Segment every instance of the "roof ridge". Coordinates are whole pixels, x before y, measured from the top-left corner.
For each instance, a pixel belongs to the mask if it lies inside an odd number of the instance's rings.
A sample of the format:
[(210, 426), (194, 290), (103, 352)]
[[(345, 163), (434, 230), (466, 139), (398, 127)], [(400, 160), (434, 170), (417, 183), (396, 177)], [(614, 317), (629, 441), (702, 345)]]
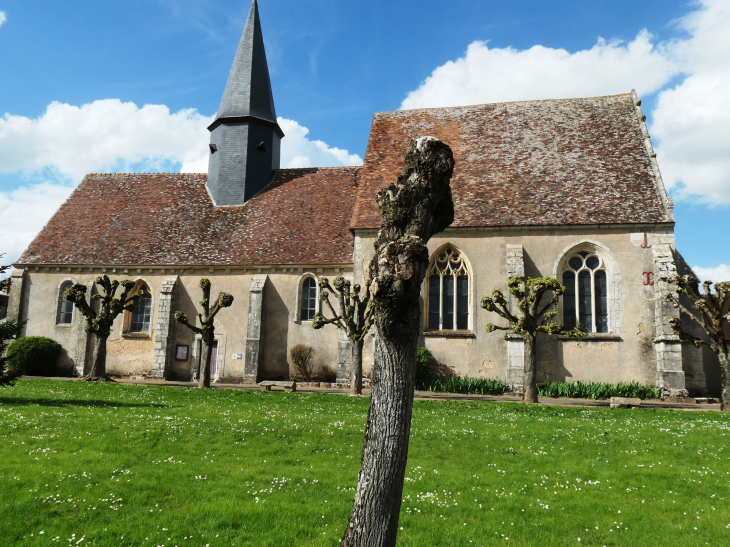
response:
[(505, 101), (481, 103), (476, 103), (464, 105), (436, 107), (430, 107), (411, 109), (400, 109), (396, 110), (375, 112), (374, 117), (379, 115), (409, 112), (429, 111), (440, 110), (445, 110), (476, 107), (489, 105), (510, 104), (531, 103), (569, 101), (585, 100), (592, 99), (614, 97), (631, 96), (631, 92), (626, 93), (580, 97), (571, 97), (556, 99), (538, 99), (515, 101)]

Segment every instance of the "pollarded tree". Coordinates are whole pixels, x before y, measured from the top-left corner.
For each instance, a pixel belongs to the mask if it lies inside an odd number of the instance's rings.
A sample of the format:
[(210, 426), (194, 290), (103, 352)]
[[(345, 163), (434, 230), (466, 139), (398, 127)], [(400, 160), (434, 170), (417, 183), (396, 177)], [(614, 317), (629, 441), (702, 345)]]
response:
[[(721, 371), (721, 410), (730, 412), (730, 350), (728, 342), (725, 338), (725, 332), (730, 324), (730, 282), (715, 283), (713, 291), (713, 281), (707, 280), (702, 284), (703, 290), (699, 291), (699, 280), (693, 275), (679, 276), (675, 275), (668, 278), (667, 282), (677, 287), (676, 292), (680, 295), (685, 295), (691, 303), (691, 307), (685, 307), (679, 298), (671, 293), (667, 293), (663, 296), (665, 301), (673, 303), (674, 307), (680, 309), (680, 317), (669, 318), (669, 323), (682, 342), (691, 342), (698, 348), (704, 344), (709, 346), (718, 357)], [(688, 317), (696, 321), (702, 328), (709, 339), (699, 338), (684, 330), (681, 323), (682, 316)]]
[[(12, 374), (6, 374), (6, 369), (5, 364), (7, 359), (4, 355), (9, 341), (16, 339), (20, 334), (26, 321), (19, 322), (15, 320), (6, 321), (0, 322), (0, 387), (5, 386), (13, 385), (16, 379)], [(10, 278), (0, 279), (0, 292), (7, 288), (10, 283)], [(4, 273), (12, 266), (0, 266), (0, 274)]]
[(375, 252), (368, 269), (371, 316), (376, 329), (374, 362), (372, 372), (372, 391), (357, 489), (353, 507), (342, 542), (343, 547), (372, 547), (395, 546), (396, 540), (408, 449), (414, 391), (415, 358), (421, 326), (420, 295), (422, 283), (428, 267), (429, 255), (426, 244), (433, 235), (442, 231), (453, 221), (454, 211), (449, 182), (454, 169), (454, 159), (450, 148), (441, 141), (431, 137), (422, 137), (411, 141), (405, 157), (405, 165), (395, 184), (391, 184), (377, 193), (376, 199), (383, 221), (375, 243)]
[[(102, 290), (103, 294), (98, 293), (91, 296), (91, 301), (99, 301), (99, 312), (95, 311), (87, 301), (86, 296), (87, 287), (83, 284), (77, 284), (63, 292), (63, 297), (74, 304), (86, 319), (86, 332), (94, 335), (93, 361), (91, 369), (85, 380), (102, 381), (106, 380), (106, 369), (107, 341), (112, 331), (113, 324), (117, 316), (124, 311), (132, 311), (136, 300), (150, 296), (144, 286), (133, 295), (129, 297), (129, 293), (136, 284), (131, 280), (113, 281), (106, 275), (95, 278), (95, 284)], [(121, 293), (117, 298), (116, 293), (121, 285), (122, 289)]]
[[(536, 340), (538, 333), (553, 334), (565, 334), (570, 337), (580, 339), (584, 336), (581, 325), (567, 332), (561, 323), (556, 323), (552, 320), (557, 314), (557, 302), (565, 289), (558, 281), (551, 277), (547, 276), (543, 278), (527, 277), (524, 281), (519, 278), (508, 278), (509, 291), (521, 313), (516, 315), (510, 312), (510, 305), (500, 288), (493, 289), (492, 296), (482, 297), (481, 305), (485, 310), (496, 313), (508, 321), (509, 326), (498, 326), (491, 323), (487, 324), (486, 331), (505, 330), (522, 337), (524, 344), (524, 360), (523, 401), (527, 403), (538, 403), (536, 379)], [(551, 293), (553, 294), (541, 308), (540, 304)]]
[(211, 308), (210, 303), (211, 281), (207, 278), (202, 278), (199, 283), (203, 293), (203, 298), (199, 303), (203, 309), (203, 313), (198, 313), (198, 318), (201, 326), (199, 327), (190, 324), (185, 313), (178, 311), (174, 313), (174, 319), (194, 332), (201, 335), (202, 343), (201, 357), (202, 357), (201, 363), (202, 369), (199, 373), (199, 388), (210, 387), (210, 370), (215, 332), (214, 319), (220, 310), (231, 306), (234, 300), (233, 296), (227, 293), (220, 292), (215, 302)]
[[(365, 336), (368, 332), (372, 324), (372, 317), (369, 306), (370, 294), (366, 287), (365, 295), (361, 297), (361, 288), (359, 284), (352, 286), (351, 282), (343, 277), (336, 277), (333, 281), (334, 289), (327, 278), (323, 278), (319, 281), (320, 293), (320, 301), (327, 305), (333, 317), (328, 319), (320, 312), (314, 316), (312, 325), (314, 329), (319, 329), (328, 324), (334, 324), (339, 328), (344, 330), (348, 338), (351, 352), (350, 387), (351, 394), (362, 394), (362, 354)], [(329, 299), (330, 293), (335, 295), (339, 303), (340, 312), (337, 314)]]

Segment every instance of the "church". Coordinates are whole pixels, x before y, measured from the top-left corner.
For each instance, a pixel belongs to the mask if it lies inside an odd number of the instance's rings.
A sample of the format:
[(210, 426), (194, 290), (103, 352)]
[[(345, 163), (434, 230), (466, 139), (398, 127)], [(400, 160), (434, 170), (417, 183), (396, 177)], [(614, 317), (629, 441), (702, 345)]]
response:
[[(200, 337), (174, 322), (175, 310), (195, 318), (201, 277), (211, 279), (213, 296), (222, 291), (234, 295), (234, 304), (216, 316), (216, 341), (212, 374), (214, 381), (251, 383), (293, 375), (288, 351), (297, 343), (315, 347), (315, 371), (345, 381), (349, 342), (334, 326), (314, 331), (311, 320), (320, 307), (317, 280), (342, 276), (362, 284), (380, 222), (375, 193), (398, 177), (410, 139), (426, 135), (440, 138), (453, 149), (456, 165), (451, 183), (455, 208), (454, 224), (429, 242), (431, 262), (422, 290), (423, 328), (420, 345), (430, 349), (442, 374), (499, 379), (519, 390), (523, 373), (522, 338), (485, 331), (487, 322), (500, 323), (500, 318), (480, 308), (478, 301), (495, 287), (506, 289), (507, 277), (552, 276), (567, 287), (559, 305), (559, 319), (570, 327), (580, 322), (589, 332), (582, 341), (547, 335), (538, 338), (538, 380), (628, 382), (656, 385), (666, 396), (719, 392), (719, 364), (709, 349), (682, 345), (667, 322), (678, 312), (661, 298), (671, 287), (661, 280), (663, 274), (690, 271), (675, 247), (673, 206), (664, 186), (636, 92), (598, 97), (500, 103), (375, 113), (362, 166), (280, 169), (280, 143), (285, 136), (277, 121), (257, 5), (254, 0), (210, 133), (208, 173), (88, 174), (14, 264), (7, 317), (27, 321), (23, 334), (49, 336), (64, 346), (58, 372), (80, 376), (90, 368), (92, 344), (81, 314), (61, 295), (71, 284), (85, 283), (91, 292), (96, 276), (134, 280), (136, 291), (146, 288), (149, 295), (117, 319), (108, 342), (107, 373), (116, 375), (189, 380), (200, 362)], [(365, 340), (364, 367), (366, 377), (372, 365), (373, 334)]]

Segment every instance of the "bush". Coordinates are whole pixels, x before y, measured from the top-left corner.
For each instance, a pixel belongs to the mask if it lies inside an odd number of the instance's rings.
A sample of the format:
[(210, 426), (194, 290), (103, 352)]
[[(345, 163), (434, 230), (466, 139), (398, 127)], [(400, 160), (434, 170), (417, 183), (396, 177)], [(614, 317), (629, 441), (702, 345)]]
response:
[(626, 397), (644, 399), (659, 398), (659, 394), (655, 387), (647, 386), (634, 382), (613, 384), (597, 382), (587, 382), (578, 381), (574, 382), (546, 382), (537, 384), (538, 396), (554, 398), (579, 398), (597, 400), (615, 397)]
[(441, 378), (437, 378), (423, 375), (416, 377), (416, 390), (423, 391), (468, 394), (491, 395), (503, 395), (506, 389), (505, 383), (497, 379), (482, 379), (461, 377)]
[(290, 356), (297, 372), (307, 382), (311, 381), (313, 362), (312, 363), (315, 352), (313, 347), (303, 344), (297, 344), (290, 349)]
[(15, 340), (7, 348), (7, 361), (8, 369), (18, 374), (49, 376), (55, 374), (56, 364), (62, 350), (61, 344), (47, 337), (37, 336), (29, 336)]
[(419, 347), (417, 350), (416, 359), (416, 367), (415, 372), (416, 378), (429, 375), (430, 371), (430, 367), (433, 361), (433, 355), (427, 348), (423, 347)]

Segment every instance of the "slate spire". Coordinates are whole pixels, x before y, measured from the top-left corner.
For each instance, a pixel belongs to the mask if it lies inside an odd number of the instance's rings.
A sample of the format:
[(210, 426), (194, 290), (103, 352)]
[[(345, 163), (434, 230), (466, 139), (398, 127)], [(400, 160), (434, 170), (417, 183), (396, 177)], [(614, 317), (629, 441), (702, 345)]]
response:
[(284, 136), (277, 122), (257, 3), (253, 0), (250, 10), (225, 88), (215, 120), (208, 128), (211, 133), (208, 179), (206, 186), (215, 206), (242, 205), (270, 183), (279, 164), (280, 139)]

